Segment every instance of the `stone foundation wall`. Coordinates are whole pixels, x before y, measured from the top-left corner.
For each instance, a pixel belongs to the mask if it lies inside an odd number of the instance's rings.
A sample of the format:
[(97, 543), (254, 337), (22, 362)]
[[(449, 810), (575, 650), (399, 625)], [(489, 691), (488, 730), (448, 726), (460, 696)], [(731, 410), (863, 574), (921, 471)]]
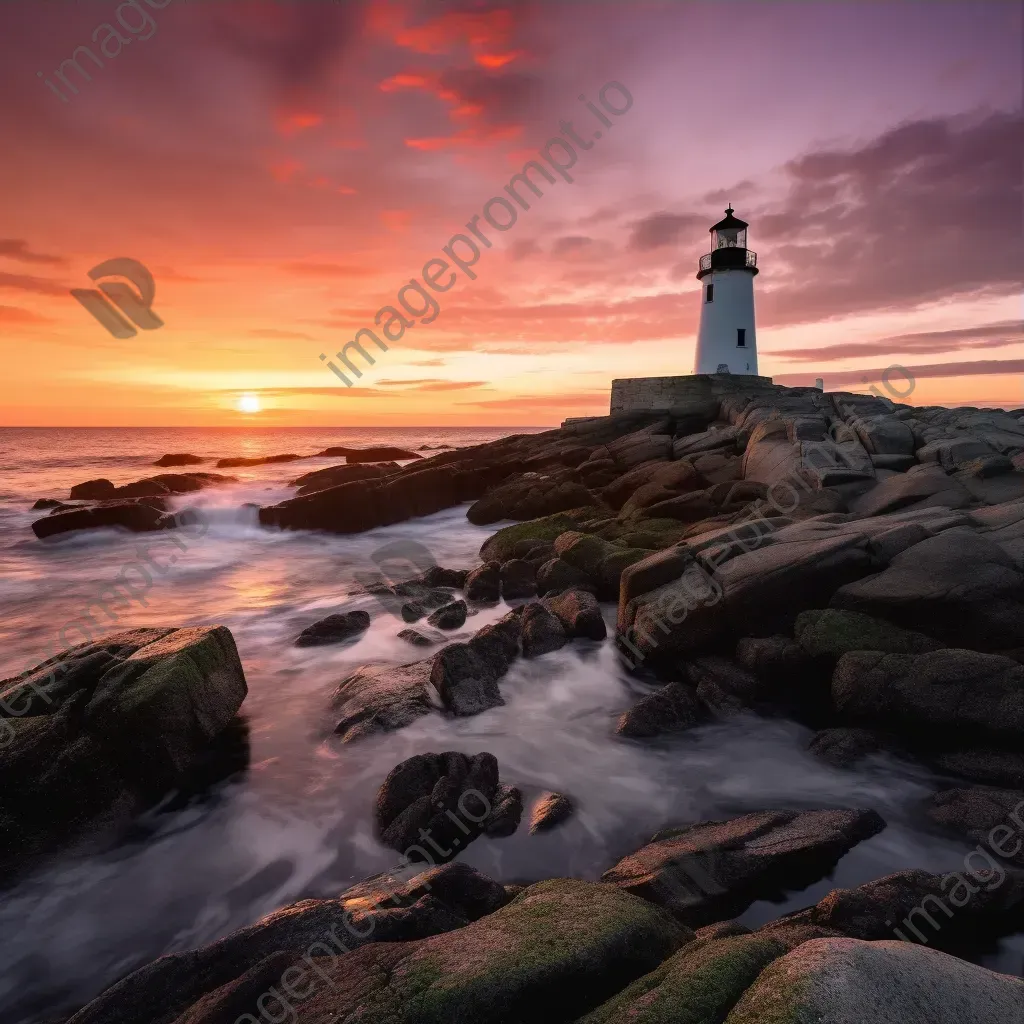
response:
[(751, 375), (713, 375), (705, 374), (663, 377), (625, 378), (612, 381), (610, 412), (614, 413), (634, 410), (669, 409), (684, 405), (688, 401), (701, 396), (709, 396), (723, 390), (722, 385), (740, 386), (744, 383), (771, 385), (771, 378)]

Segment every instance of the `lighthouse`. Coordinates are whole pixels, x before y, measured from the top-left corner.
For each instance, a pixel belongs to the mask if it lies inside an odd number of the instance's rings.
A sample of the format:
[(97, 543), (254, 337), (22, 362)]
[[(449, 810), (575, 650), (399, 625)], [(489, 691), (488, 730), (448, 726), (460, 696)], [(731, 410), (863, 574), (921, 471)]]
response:
[(694, 370), (696, 374), (723, 372), (754, 375), (758, 374), (754, 306), (754, 278), (758, 273), (756, 253), (747, 248), (747, 223), (735, 217), (730, 205), (723, 219), (711, 227), (712, 251), (700, 258), (697, 277), (701, 284), (701, 311)]

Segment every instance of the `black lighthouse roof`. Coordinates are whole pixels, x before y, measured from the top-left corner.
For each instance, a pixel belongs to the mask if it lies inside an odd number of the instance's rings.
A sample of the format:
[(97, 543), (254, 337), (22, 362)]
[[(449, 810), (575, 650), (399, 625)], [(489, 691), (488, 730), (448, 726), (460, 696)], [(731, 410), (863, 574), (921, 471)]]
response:
[(708, 230), (711, 232), (733, 229), (746, 229), (749, 225), (745, 222), (733, 216), (734, 211), (731, 205), (725, 211), (726, 217), (715, 224)]

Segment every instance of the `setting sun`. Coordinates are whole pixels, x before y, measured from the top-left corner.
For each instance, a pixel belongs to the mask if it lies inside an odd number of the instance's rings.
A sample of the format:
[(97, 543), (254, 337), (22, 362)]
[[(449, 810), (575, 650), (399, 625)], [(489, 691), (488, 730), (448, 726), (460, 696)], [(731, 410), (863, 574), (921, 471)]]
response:
[(244, 413), (256, 413), (261, 411), (261, 404), (258, 396), (251, 393), (247, 393), (240, 396), (237, 403), (238, 410)]

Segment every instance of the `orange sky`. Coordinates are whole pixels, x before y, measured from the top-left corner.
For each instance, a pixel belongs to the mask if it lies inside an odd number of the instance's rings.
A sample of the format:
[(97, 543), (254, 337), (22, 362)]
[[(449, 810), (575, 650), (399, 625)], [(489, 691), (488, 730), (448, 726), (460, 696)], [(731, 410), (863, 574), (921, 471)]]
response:
[[(3, 360), (0, 425), (411, 424), (546, 425), (570, 415), (603, 413), (613, 377), (690, 373), (699, 307), (698, 260), (727, 200), (748, 221), (761, 272), (756, 281), (760, 371), (782, 382), (861, 390), (894, 362), (913, 370), (915, 404), (1024, 405), (1021, 56), (1021, 7), (1001, 2), (931, 4), (463, 3), (319, 3), (131, 1), (119, 28), (116, 2), (42, 5), (14, 0), (0, 8), (2, 136), (14, 142), (0, 168), (0, 343)], [(564, 179), (556, 178), (505, 233), (487, 228), (494, 245), (438, 301), (438, 318), (410, 327), (349, 390), (323, 364), (407, 284), (551, 138), (570, 130), (593, 141)], [(91, 286), (89, 268), (114, 256), (138, 259), (153, 273), (161, 329), (113, 338), (68, 292)], [(103, 44), (103, 65), (64, 103), (44, 85), (77, 46)], [(610, 80), (626, 85), (634, 104), (605, 129), (587, 107)], [(241, 395), (256, 395), (261, 412), (239, 412)]]

